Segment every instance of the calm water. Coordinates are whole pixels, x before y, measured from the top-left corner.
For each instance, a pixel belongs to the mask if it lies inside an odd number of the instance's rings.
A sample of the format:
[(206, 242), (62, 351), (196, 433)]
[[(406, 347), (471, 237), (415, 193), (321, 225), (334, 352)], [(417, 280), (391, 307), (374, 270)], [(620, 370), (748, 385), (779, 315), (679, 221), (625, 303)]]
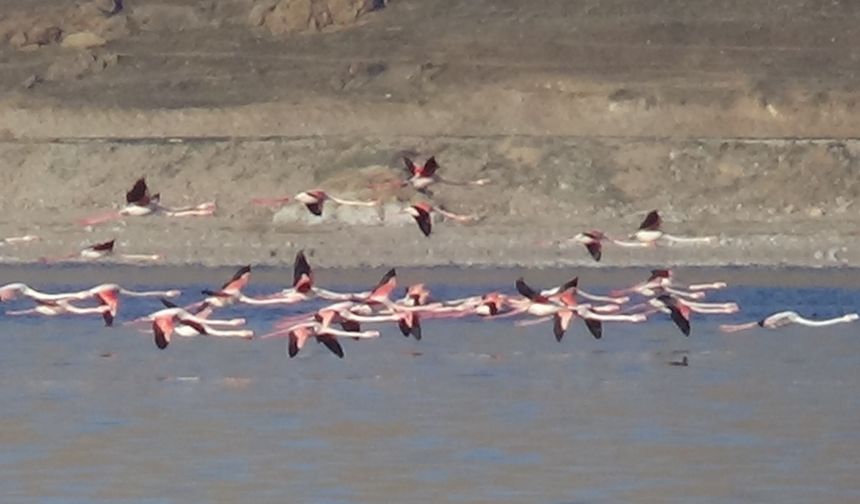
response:
[[(811, 330), (796, 328), (725, 335), (715, 330), (718, 323), (752, 319), (786, 308), (824, 317), (860, 310), (860, 290), (747, 287), (727, 290), (712, 298), (739, 300), (744, 316), (698, 318), (688, 340), (663, 318), (642, 326), (606, 325), (604, 340), (594, 341), (578, 323), (561, 344), (555, 342), (549, 325), (518, 328), (509, 322), (427, 321), (422, 342), (402, 338), (394, 327), (384, 327), (380, 341), (343, 342), (347, 356), (341, 361), (313, 343), (289, 361), (283, 340), (234, 341), (181, 338), (164, 351), (156, 349), (150, 336), (125, 327), (101, 328), (97, 319), (1, 318), (0, 328), (0, 502), (116, 502), (139, 503), (202, 502), (455, 502), (459, 503), (740, 502), (859, 502), (860, 494), (860, 325)], [(248, 315), (255, 330), (264, 331), (284, 310), (268, 309), (253, 311), (233, 308), (225, 313)], [(121, 319), (157, 309), (157, 300), (127, 301)], [(439, 297), (456, 297), (485, 288), (436, 288)], [(690, 367), (669, 366), (686, 355)]]

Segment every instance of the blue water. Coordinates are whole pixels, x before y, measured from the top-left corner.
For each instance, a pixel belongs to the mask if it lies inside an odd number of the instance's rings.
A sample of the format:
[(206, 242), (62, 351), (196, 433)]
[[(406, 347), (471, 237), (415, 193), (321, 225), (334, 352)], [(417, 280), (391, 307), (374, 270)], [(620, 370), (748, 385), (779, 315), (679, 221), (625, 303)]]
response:
[[(732, 316), (695, 316), (692, 337), (684, 338), (665, 316), (642, 325), (606, 324), (603, 340), (596, 341), (578, 324), (557, 344), (548, 325), (516, 327), (509, 321), (426, 321), (423, 341), (403, 338), (395, 328), (385, 326), (380, 340), (343, 342), (347, 358), (340, 360), (312, 343), (294, 359), (287, 359), (283, 340), (178, 339), (164, 352), (154, 346), (151, 335), (126, 327), (102, 328), (98, 318), (2, 318), (0, 331), (0, 502), (95, 502), (160, 503), (187, 502), (578, 502), (859, 502), (860, 491), (860, 324), (814, 330), (798, 327), (724, 335), (715, 329), (721, 323), (752, 320), (789, 308), (808, 316), (829, 317), (860, 310), (860, 289), (738, 287), (714, 293), (708, 300), (739, 302), (743, 312)], [(252, 328), (264, 333), (278, 317), (313, 307), (295, 308), (226, 308), (224, 316), (246, 316)], [(430, 286), (437, 298), (459, 297), (496, 288), (513, 292), (503, 277), (498, 285), (473, 288)], [(122, 305), (120, 320), (141, 316), (160, 307), (156, 299), (128, 299)], [(180, 303), (192, 302), (201, 286), (187, 286)], [(74, 290), (88, 285), (38, 285), (48, 291)], [(271, 293), (275, 287), (251, 285), (247, 294)], [(689, 367), (669, 366), (686, 355)], [(27, 301), (14, 301), (6, 309), (27, 307)], [(331, 286), (351, 291), (367, 287)]]

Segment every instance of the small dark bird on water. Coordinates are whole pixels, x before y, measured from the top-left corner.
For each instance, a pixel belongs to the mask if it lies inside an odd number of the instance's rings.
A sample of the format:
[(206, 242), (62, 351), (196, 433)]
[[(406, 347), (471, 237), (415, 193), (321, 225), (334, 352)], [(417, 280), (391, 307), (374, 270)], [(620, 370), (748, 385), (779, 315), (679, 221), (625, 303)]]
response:
[(689, 365), (689, 361), (687, 356), (683, 356), (680, 360), (674, 360), (669, 362), (670, 367), (671, 366), (682, 367), (688, 367)]

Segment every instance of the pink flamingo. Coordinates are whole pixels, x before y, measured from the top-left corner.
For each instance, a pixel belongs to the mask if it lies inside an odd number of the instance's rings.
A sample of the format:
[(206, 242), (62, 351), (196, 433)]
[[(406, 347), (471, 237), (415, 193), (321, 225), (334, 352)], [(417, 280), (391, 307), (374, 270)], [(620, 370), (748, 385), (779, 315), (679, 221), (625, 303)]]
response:
[(649, 246), (655, 245), (658, 240), (663, 239), (670, 242), (687, 244), (700, 243), (709, 243), (715, 239), (715, 237), (681, 237), (669, 234), (662, 231), (662, 219), (657, 210), (653, 210), (647, 214), (641, 223), (638, 230), (631, 237), (637, 241), (643, 243)]
[(21, 236), (6, 237), (0, 240), (0, 245), (26, 243), (40, 240), (40, 237), (36, 235), (25, 235)]
[(838, 324), (854, 322), (860, 320), (860, 316), (856, 313), (850, 313), (839, 317), (822, 320), (813, 320), (805, 318), (793, 311), (784, 311), (773, 314), (758, 321), (740, 324), (730, 324), (718, 326), (721, 331), (731, 333), (750, 329), (758, 327), (772, 329), (783, 327), (787, 325), (794, 324), (802, 325), (808, 327), (823, 327)]
[(40, 262), (53, 262), (79, 258), (86, 260), (95, 260), (114, 255), (122, 259), (132, 261), (157, 261), (161, 259), (161, 256), (157, 254), (115, 254), (115, 239), (110, 241), (99, 243), (85, 247), (77, 253), (69, 254), (65, 256), (50, 258), (42, 258)]
[(430, 156), (423, 164), (419, 165), (415, 163), (408, 157), (403, 158), (404, 163), (410, 179), (404, 181), (403, 185), (410, 185), (419, 192), (429, 195), (433, 194), (427, 189), (432, 185), (438, 183), (460, 186), (482, 186), (487, 184), (490, 180), (485, 178), (466, 182), (461, 182), (449, 180), (442, 177), (437, 173), (439, 166), (434, 156)]
[[(578, 303), (576, 299), (576, 289), (578, 278), (575, 278), (556, 290), (557, 292), (549, 297), (535, 291), (519, 279), (516, 285), (518, 292), (533, 302), (545, 304), (536, 311), (530, 305), (527, 309), (530, 314), (537, 315), (540, 319), (518, 324), (522, 325), (528, 325), (542, 322), (550, 318), (554, 318), (554, 334), (557, 341), (561, 341), (574, 316), (582, 318), (587, 327), (596, 340), (602, 338), (602, 322), (606, 321), (617, 322), (643, 322), (647, 318), (642, 314), (630, 314), (610, 315), (598, 313), (591, 305)], [(555, 301), (554, 305), (545, 305), (550, 301)]]
[(330, 327), (325, 327), (319, 323), (315, 321), (298, 324), (281, 331), (266, 336), (271, 337), (280, 336), (285, 333), (288, 339), (287, 353), (290, 358), (295, 357), (309, 339), (314, 338), (320, 343), (324, 344), (331, 352), (340, 358), (344, 357), (343, 349), (337, 339), (338, 336), (348, 337), (356, 339), (361, 338), (378, 338), (381, 334), (377, 331), (346, 331), (340, 330)]
[[(151, 320), (155, 344), (160, 349), (164, 349), (169, 345), (173, 334), (186, 337), (200, 335), (228, 337), (238, 337), (244, 339), (249, 339), (253, 337), (253, 331), (224, 331), (214, 328), (218, 326), (225, 326), (234, 327), (243, 323), (245, 319), (217, 320), (201, 317), (193, 314), (182, 308), (172, 307), (162, 309), (147, 316), (145, 320)], [(182, 326), (186, 326), (191, 329), (179, 330)]]
[(340, 205), (373, 207), (379, 205), (380, 201), (365, 201), (349, 200), (337, 197), (319, 189), (301, 192), (293, 197), (265, 198), (256, 198), (251, 201), (256, 205), (274, 207), (281, 207), (293, 200), (305, 205), (309, 212), (316, 216), (321, 216), (324, 208), (325, 202), (329, 200)]
[(103, 304), (92, 307), (79, 307), (72, 304), (67, 300), (63, 300), (47, 301), (44, 300), (40, 301), (36, 301), (37, 305), (33, 308), (22, 310), (12, 310), (6, 311), (6, 315), (14, 316), (35, 314), (46, 316), (56, 316), (68, 314), (77, 315), (99, 314), (103, 316), (107, 327), (112, 324), (113, 318), (110, 313), (110, 306)]
[(212, 201), (189, 207), (177, 208), (164, 207), (160, 205), (160, 194), (151, 195), (144, 177), (140, 177), (135, 183), (131, 190), (126, 193), (126, 205), (118, 211), (97, 215), (83, 219), (80, 223), (86, 226), (95, 225), (119, 219), (126, 216), (145, 216), (160, 212), (168, 216), (174, 217), (197, 216), (212, 216), (216, 209), (216, 204)]

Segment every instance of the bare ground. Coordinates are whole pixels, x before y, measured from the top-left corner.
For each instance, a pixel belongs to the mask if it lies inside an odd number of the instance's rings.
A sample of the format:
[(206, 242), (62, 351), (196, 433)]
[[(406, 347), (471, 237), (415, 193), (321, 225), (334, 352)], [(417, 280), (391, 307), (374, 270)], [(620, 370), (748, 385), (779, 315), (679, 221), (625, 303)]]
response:
[[(629, 232), (648, 209), (661, 208), (673, 233), (721, 235), (720, 246), (606, 251), (606, 264), (731, 264), (860, 265), (858, 218), (860, 123), (856, 109), (860, 9), (847, 2), (801, 1), (724, 2), (651, 0), (578, 1), (394, 0), (377, 11), (357, 2), (310, 2), (307, 17), (298, 2), (127, 2), (121, 12), (108, 16), (73, 2), (7, 2), (0, 21), (0, 177), (0, 237), (35, 232), (44, 240), (0, 249), (5, 261), (29, 261), (116, 236), (127, 252), (163, 252), (169, 262), (219, 264), (284, 262), (300, 247), (315, 251), (318, 263), (329, 266), (471, 264), (510, 265), (590, 264), (583, 250), (558, 244), (582, 228)], [(409, 201), (418, 195), (376, 193), (368, 185), (398, 173), (401, 153), (436, 155), (450, 178), (491, 177), (494, 183), (484, 188), (440, 188), (436, 199), (451, 209), (484, 216), (476, 225), (439, 224), (429, 241), (409, 226), (273, 223), (271, 212), (249, 206), (250, 198), (288, 194), (318, 186), (339, 194)], [(141, 174), (174, 206), (217, 198), (218, 216), (196, 220), (139, 219), (88, 230), (73, 225), (76, 219), (119, 204), (128, 185)], [(104, 42), (89, 48), (62, 47), (67, 36), (84, 31)]]

